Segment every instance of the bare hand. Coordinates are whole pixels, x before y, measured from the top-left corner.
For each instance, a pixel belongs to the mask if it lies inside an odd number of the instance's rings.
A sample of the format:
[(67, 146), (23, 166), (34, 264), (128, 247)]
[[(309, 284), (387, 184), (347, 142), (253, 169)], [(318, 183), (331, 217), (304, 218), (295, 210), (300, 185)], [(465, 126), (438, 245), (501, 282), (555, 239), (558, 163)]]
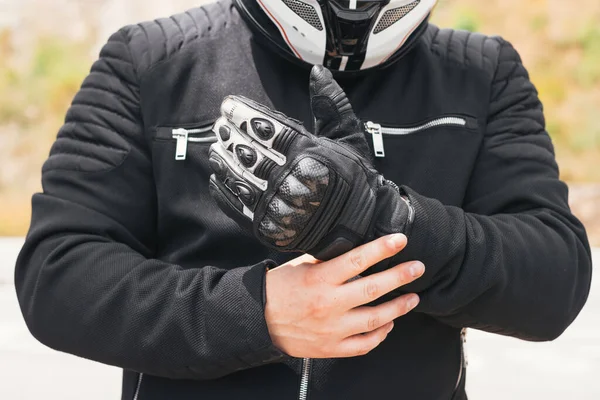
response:
[(269, 331), (274, 344), (282, 351), (291, 356), (301, 358), (337, 358), (364, 355), (379, 345), (393, 328), (393, 320), (409, 312), (419, 303), (417, 294), (407, 294), (376, 306), (365, 305), (398, 288), (409, 283), (422, 276), (425, 267), (419, 262), (408, 262), (379, 273), (348, 282), (373, 265), (396, 254), (406, 246), (406, 236), (399, 234), (379, 238), (327, 262), (320, 262), (309, 255), (305, 255), (267, 272), (266, 285), (267, 298), (265, 315)]

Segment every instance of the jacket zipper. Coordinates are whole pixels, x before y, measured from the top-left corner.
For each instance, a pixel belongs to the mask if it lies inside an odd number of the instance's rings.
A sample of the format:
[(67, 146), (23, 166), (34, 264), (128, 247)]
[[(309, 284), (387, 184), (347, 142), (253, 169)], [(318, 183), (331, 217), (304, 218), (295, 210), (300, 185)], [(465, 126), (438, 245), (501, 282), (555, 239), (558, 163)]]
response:
[(459, 388), (460, 383), (462, 379), (463, 373), (467, 366), (467, 360), (465, 352), (466, 336), (466, 328), (463, 328), (460, 333), (461, 347), (460, 368), (455, 388), (453, 398), (455, 394), (456, 396), (456, 392)]
[(143, 377), (143, 375), (144, 374), (140, 373), (138, 379), (135, 392), (134, 395), (133, 400), (138, 400), (139, 393)]
[(172, 130), (172, 136), (176, 141), (176, 145), (175, 160), (180, 161), (185, 160), (187, 155), (187, 147), (189, 142), (204, 143), (212, 143), (217, 141), (216, 136), (191, 137), (190, 135), (205, 133), (212, 131), (212, 126), (208, 126), (210, 127), (205, 127), (196, 129), (192, 129), (178, 128)]
[(369, 121), (365, 123), (365, 127), (368, 133), (372, 135), (373, 144), (375, 156), (381, 158), (385, 157), (385, 152), (383, 139), (383, 135), (406, 135), (415, 133), (436, 127), (443, 126), (467, 126), (467, 121), (465, 118), (448, 116), (435, 119), (418, 126), (405, 128), (401, 128), (383, 127), (379, 124)]
[(308, 393), (310, 380), (310, 376), (312, 360), (309, 358), (304, 358), (302, 364), (302, 372), (299, 391), (299, 400), (308, 400)]

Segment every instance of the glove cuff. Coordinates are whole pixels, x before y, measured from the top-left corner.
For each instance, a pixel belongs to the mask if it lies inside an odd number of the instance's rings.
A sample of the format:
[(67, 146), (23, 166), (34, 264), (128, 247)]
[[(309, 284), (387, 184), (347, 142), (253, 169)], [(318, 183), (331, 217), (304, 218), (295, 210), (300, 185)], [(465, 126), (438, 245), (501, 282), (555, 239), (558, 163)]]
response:
[(392, 181), (382, 179), (377, 192), (377, 197), (376, 210), (369, 233), (368, 241), (373, 240), (379, 237), (395, 233), (403, 233), (408, 237), (415, 219), (415, 210), (409, 196), (405, 190), (400, 188)]

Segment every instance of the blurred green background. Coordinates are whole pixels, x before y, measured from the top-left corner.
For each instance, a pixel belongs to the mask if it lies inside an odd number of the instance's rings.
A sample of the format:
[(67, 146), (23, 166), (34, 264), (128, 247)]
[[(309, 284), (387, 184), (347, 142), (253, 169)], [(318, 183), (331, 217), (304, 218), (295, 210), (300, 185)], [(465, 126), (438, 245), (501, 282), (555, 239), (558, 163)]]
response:
[[(186, 0), (54, 0), (0, 0), (0, 161), (0, 235), (25, 235), (29, 222), (31, 193), (40, 190), (40, 170), (70, 102), (108, 35), (125, 24), (167, 15), (207, 2)], [(512, 42), (520, 52), (540, 93), (546, 112), (548, 130), (554, 141), (562, 178), (572, 184), (572, 203), (594, 236), (593, 242), (600, 245), (600, 228), (592, 225), (600, 222), (599, 200), (600, 168), (600, 0), (581, 0), (574, 2), (554, 0), (502, 1), (460, 0), (441, 0), (435, 11), (433, 21), (439, 25), (499, 35)]]

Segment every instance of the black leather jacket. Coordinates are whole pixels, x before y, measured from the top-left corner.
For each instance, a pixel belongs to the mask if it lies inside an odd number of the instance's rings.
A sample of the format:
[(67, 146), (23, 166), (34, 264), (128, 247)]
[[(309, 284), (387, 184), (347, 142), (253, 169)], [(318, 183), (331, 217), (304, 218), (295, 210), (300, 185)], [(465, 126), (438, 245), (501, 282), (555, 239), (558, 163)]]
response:
[(359, 116), (376, 132), (381, 126), (384, 157), (377, 157), (375, 166), (388, 179), (407, 187), (417, 213), (406, 253), (425, 262), (427, 274), (412, 287), (422, 296), (418, 309), (395, 322), (395, 329), (379, 347), (364, 357), (306, 362), (285, 356), (272, 345), (264, 318), (263, 284), (266, 268), (295, 256), (271, 252), (241, 230), (219, 210), (208, 191), (208, 148), (214, 138), (209, 128), (218, 115), (221, 99), (230, 94), (244, 95), (302, 121), (311, 129), (308, 96), (308, 69), (285, 60), (259, 45), (228, 0), (169, 18), (127, 27), (112, 36), (73, 102), (43, 170), (43, 193), (34, 195), (32, 225), (16, 268), (16, 287), (25, 319), (34, 336), (50, 347), (125, 369), (122, 399), (298, 399), (301, 379), (305, 378), (309, 399), (404, 399), (437, 400), (465, 397), (460, 328), (469, 327), (535, 341), (556, 339), (573, 320), (587, 299), (591, 273), (590, 253), (584, 229), (567, 207), (567, 186), (560, 181), (550, 139), (545, 130), (541, 104), (515, 49), (501, 38), (428, 27), (407, 55), (387, 68), (340, 81)]

